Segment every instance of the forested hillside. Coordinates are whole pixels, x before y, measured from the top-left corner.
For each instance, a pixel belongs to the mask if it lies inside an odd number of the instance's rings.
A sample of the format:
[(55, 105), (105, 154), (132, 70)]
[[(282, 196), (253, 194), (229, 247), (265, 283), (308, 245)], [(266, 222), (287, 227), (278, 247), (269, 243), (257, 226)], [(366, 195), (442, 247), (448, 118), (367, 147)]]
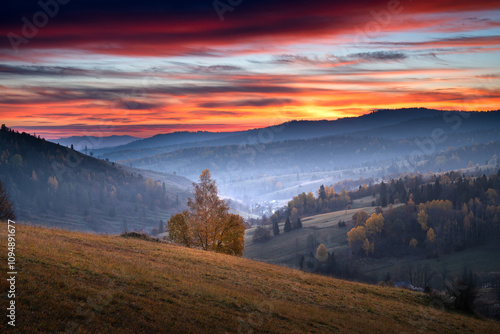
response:
[(139, 172), (133, 172), (113, 163), (89, 157), (76, 151), (27, 134), (14, 132), (3, 126), (0, 132), (0, 178), (4, 183), (16, 208), (16, 215), (20, 221), (79, 230), (98, 232), (117, 233), (127, 230), (149, 230), (159, 227), (161, 219), (166, 220), (169, 215), (178, 211), (186, 200), (191, 182), (180, 176), (149, 172), (150, 177), (145, 177)]
[(364, 184), (354, 191), (343, 190), (336, 193), (334, 186), (321, 186), (316, 194), (311, 193), (303, 193), (296, 196), (289, 202), (287, 207), (271, 216), (269, 221), (262, 222), (269, 224), (276, 220), (281, 223), (285, 223), (285, 218), (291, 217), (292, 227), (298, 218), (317, 214), (343, 210), (351, 204), (354, 199), (370, 196), (375, 196), (370, 205), (379, 207), (371, 217), (363, 211), (357, 212), (352, 218), (354, 227), (348, 235), (350, 245), (356, 254), (380, 257), (385, 256), (402, 256), (419, 253), (434, 256), (440, 253), (459, 251), (471, 246), (483, 245), (500, 239), (500, 169), (498, 173), (476, 177), (466, 176), (458, 172), (451, 172), (424, 178), (422, 175), (412, 175), (371, 185)]
[[(397, 182), (393, 180), (387, 185), (381, 185), (380, 194), (382, 204), (389, 203), (382, 216), (380, 231), (370, 234), (368, 225), (363, 227), (367, 221), (358, 221), (357, 234), (353, 234), (350, 242), (357, 247), (367, 238), (376, 246), (367, 253), (372, 253), (376, 256), (387, 256), (395, 254), (403, 255), (418, 252), (433, 256), (454, 251), (460, 251), (468, 247), (482, 245), (500, 240), (500, 203), (498, 194), (500, 193), (500, 171), (488, 177), (484, 175), (480, 177), (464, 177), (458, 173), (449, 173), (431, 178), (424, 183), (421, 178), (416, 177)], [(391, 203), (404, 199), (406, 193), (405, 205), (393, 208)], [(359, 231), (367, 231), (366, 236), (361, 241)]]

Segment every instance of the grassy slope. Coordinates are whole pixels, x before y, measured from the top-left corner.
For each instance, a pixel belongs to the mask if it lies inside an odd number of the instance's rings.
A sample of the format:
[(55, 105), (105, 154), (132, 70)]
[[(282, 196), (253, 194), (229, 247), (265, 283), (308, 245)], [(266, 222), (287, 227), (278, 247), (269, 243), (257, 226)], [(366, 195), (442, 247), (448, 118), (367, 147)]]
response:
[[(259, 332), (362, 332), (366, 333), (431, 331), (442, 332), (469, 332), (492, 333), (500, 331), (500, 324), (489, 320), (482, 320), (429, 307), (431, 301), (424, 295), (402, 290), (363, 285), (305, 273), (249, 260), (165, 244), (113, 236), (92, 235), (38, 227), (17, 226), (18, 289), (16, 330), (23, 332), (57, 332), (62, 331), (139, 333), (148, 332), (208, 332), (219, 333), (255, 330)], [(1, 291), (7, 291), (6, 281), (2, 278), (0, 285)], [(6, 294), (2, 292), (0, 299), (5, 311)], [(6, 263), (6, 252), (1, 252), (1, 262)], [(3, 226), (0, 238), (6, 240), (6, 232)], [(5, 318), (0, 324), (0, 332), (6, 325)]]

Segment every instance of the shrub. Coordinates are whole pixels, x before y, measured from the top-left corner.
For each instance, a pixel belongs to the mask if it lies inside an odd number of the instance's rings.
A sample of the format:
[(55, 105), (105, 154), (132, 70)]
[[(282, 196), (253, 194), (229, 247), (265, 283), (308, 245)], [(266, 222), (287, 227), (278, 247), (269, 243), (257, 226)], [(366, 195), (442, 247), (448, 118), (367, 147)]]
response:
[(262, 242), (267, 240), (271, 238), (270, 234), (270, 230), (261, 226), (258, 226), (253, 236), (253, 241), (256, 242)]
[(163, 242), (157, 238), (152, 237), (144, 233), (136, 232), (125, 232), (120, 235), (120, 236), (126, 238), (138, 239), (153, 242)]

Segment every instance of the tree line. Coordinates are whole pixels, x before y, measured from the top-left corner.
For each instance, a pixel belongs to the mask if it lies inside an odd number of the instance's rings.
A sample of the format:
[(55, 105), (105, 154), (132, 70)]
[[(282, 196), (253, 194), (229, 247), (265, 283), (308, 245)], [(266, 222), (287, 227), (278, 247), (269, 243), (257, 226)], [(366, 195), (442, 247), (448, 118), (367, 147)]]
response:
[[(427, 254), (432, 257), (444, 252), (458, 251), (470, 246), (478, 245), (500, 239), (500, 169), (496, 174), (475, 176), (465, 174), (455, 171), (437, 175), (424, 176), (420, 174), (410, 174), (403, 177), (368, 185), (364, 183), (354, 190), (335, 192), (334, 187), (321, 185), (316, 196), (311, 192), (299, 194), (289, 201), (287, 206), (276, 211), (269, 217), (264, 216), (254, 235), (254, 241), (264, 241), (271, 238), (271, 230), (275, 236), (280, 234), (280, 225), (286, 233), (302, 226), (300, 219), (306, 216), (349, 209), (353, 200), (373, 195), (371, 205), (376, 207), (375, 214), (369, 215), (364, 211), (359, 211), (352, 216), (353, 227), (348, 234), (348, 241), (355, 254), (380, 257), (392, 254)], [(339, 222), (339, 226), (345, 226), (345, 222)]]
[[(386, 211), (381, 209), (369, 217), (363, 210), (353, 215), (354, 228), (348, 233), (348, 239), (355, 252), (382, 257), (391, 254), (407, 255), (420, 253), (430, 256), (462, 250), (468, 247), (500, 240), (500, 169), (496, 175), (473, 177), (454, 172), (434, 176), (425, 181), (418, 175), (399, 181), (391, 180), (387, 189), (388, 205)], [(407, 200), (401, 206), (395, 206), (395, 197), (406, 192)], [(373, 229), (374, 215), (378, 217), (380, 228)], [(406, 190), (399, 189), (397, 183), (404, 184)], [(384, 193), (380, 191), (378, 196), (382, 197)], [(384, 186), (378, 188), (383, 190)]]

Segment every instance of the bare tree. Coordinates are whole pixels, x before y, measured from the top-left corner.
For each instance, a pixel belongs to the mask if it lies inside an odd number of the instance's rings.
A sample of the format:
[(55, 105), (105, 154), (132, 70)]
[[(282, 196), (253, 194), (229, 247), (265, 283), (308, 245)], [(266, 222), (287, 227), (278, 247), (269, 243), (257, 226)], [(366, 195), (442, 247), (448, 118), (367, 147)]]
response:
[(436, 275), (436, 271), (432, 270), (431, 266), (428, 264), (423, 265), (421, 264), (415, 265), (411, 263), (407, 265), (407, 271), (409, 278), (411, 284), (416, 287), (424, 287), (428, 286), (431, 281)]

